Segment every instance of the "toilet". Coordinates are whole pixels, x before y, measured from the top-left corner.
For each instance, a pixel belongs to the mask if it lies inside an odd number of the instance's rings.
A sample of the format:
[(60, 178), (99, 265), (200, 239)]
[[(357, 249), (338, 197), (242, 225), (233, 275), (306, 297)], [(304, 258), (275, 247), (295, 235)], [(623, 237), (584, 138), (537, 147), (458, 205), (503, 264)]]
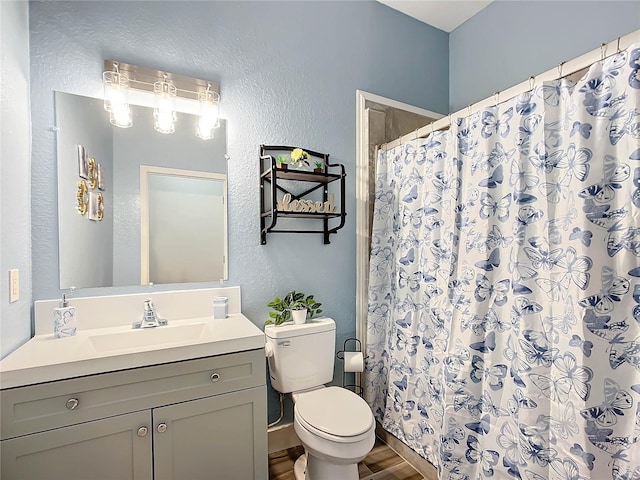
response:
[(373, 415), (367, 403), (352, 391), (333, 386), (325, 388), (324, 384), (332, 381), (335, 355), (335, 322), (329, 318), (318, 318), (299, 325), (288, 323), (278, 326), (269, 325), (265, 327), (266, 348), (272, 386), (281, 393), (292, 393), (294, 404), (294, 428), (306, 452), (295, 462), (294, 471), (296, 480), (359, 480), (357, 463), (364, 459), (371, 450), (375, 441), (375, 423)]

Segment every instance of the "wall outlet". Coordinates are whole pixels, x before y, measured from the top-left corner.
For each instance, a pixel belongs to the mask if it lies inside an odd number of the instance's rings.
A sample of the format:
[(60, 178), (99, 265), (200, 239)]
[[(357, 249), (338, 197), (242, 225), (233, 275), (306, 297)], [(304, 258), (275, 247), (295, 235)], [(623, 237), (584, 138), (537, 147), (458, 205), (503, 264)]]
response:
[(9, 272), (9, 302), (12, 303), (19, 299), (19, 269), (10, 269)]

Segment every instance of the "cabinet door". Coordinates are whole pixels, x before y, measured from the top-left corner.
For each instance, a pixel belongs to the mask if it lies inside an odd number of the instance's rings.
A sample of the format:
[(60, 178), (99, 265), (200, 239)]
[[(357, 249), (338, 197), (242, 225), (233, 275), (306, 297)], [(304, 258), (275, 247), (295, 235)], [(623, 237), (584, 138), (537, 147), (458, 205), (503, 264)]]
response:
[[(53, 480), (152, 480), (152, 435), (150, 430), (151, 414), (148, 410), (24, 436), (1, 442), (1, 478), (6, 479)], [(145, 426), (149, 431), (141, 430)]]
[(154, 480), (170, 480), (174, 479), (205, 480), (263, 480), (268, 478), (266, 412), (266, 388), (262, 386), (159, 408), (153, 410), (154, 438)]

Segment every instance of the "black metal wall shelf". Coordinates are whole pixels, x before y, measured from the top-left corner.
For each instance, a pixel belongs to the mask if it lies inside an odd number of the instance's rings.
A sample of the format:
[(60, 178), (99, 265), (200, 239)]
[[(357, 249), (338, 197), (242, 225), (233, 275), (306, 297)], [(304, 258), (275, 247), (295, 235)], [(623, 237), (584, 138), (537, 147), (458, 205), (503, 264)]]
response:
[[(297, 170), (286, 170), (276, 167), (276, 153), (289, 155), (296, 147), (260, 145), (260, 188), (261, 192), (260, 201), (261, 244), (266, 244), (267, 233), (318, 233), (323, 234), (324, 245), (330, 243), (330, 235), (335, 233), (344, 226), (346, 214), (345, 207), (345, 170), (343, 164), (329, 164), (329, 155), (309, 150), (305, 150), (310, 156), (309, 160), (320, 159), (323, 166), (320, 172)], [(275, 228), (280, 219), (311, 219), (322, 220), (322, 229), (292, 229)], [(320, 210), (325, 209), (330, 199), (329, 190), (329, 185), (335, 182), (339, 182), (339, 198), (335, 200), (336, 211), (327, 212), (307, 211), (311, 209)], [(279, 209), (278, 205), (287, 195), (291, 204), (296, 200), (296, 207), (300, 209), (295, 211)], [(287, 182), (308, 184), (298, 193), (292, 193), (292, 184)], [(309, 199), (308, 195), (317, 190), (321, 190), (320, 200)], [(338, 225), (330, 224), (330, 220), (339, 219)], [(278, 191), (283, 195), (278, 198)]]

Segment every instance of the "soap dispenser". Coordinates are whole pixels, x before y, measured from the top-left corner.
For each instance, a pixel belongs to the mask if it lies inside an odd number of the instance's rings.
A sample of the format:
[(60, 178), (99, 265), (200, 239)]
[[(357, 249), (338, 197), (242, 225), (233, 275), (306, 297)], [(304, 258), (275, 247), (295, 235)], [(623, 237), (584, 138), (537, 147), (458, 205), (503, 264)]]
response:
[(69, 305), (65, 294), (64, 293), (60, 302), (59, 307), (54, 308), (54, 334), (56, 338), (70, 337), (76, 335), (77, 328), (76, 317), (76, 307)]

